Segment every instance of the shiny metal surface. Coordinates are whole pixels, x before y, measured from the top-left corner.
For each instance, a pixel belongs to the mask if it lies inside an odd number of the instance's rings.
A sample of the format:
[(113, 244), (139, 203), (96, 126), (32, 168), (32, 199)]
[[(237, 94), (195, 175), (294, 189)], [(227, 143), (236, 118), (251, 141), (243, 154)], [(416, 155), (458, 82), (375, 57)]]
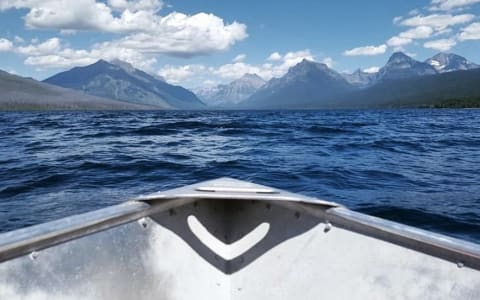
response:
[(263, 201), (282, 206), (294, 211), (305, 212), (318, 218), (320, 222), (330, 222), (334, 227), (338, 227), (398, 245), (472, 268), (480, 270), (480, 246), (475, 244), (373, 217), (351, 211), (334, 203), (302, 196), (263, 186), (227, 178), (205, 182), (181, 188), (139, 197), (133, 201), (92, 212), (71, 217), (6, 233), (0, 235), (0, 262), (7, 260), (62, 243), (127, 223), (200, 200), (230, 201), (235, 200)]
[(221, 179), (182, 188), (139, 197), (123, 204), (0, 235), (0, 293), (0, 299), (25, 300), (51, 299), (55, 300), (140, 299), (303, 299), (307, 300), (328, 299), (451, 299), (474, 300), (480, 299), (479, 245), (474, 244), (351, 211), (334, 203), (305, 197), (266, 187), (229, 179)]
[(202, 199), (223, 200), (261, 201), (300, 202), (313, 204), (326, 207), (336, 207), (341, 205), (336, 203), (309, 197), (265, 186), (228, 178), (219, 178), (221, 179), (212, 180), (170, 190), (155, 193), (138, 197), (136, 200), (145, 201), (150, 203), (161, 200), (182, 199), (193, 199), (198, 200)]
[(345, 208), (331, 208), (326, 211), (326, 219), (336, 226), (371, 237), (385, 241), (417, 251), (453, 262), (460, 266), (466, 266), (475, 269), (480, 270), (480, 245), (457, 239), (409, 226), (352, 211)]
[(144, 202), (138, 201), (129, 201), (119, 205), (112, 206), (92, 212), (77, 215), (5, 233), (0, 234), (0, 262), (11, 259), (66, 242), (119, 226), (168, 209), (191, 202), (187, 199), (183, 200), (157, 201), (154, 205), (150, 205)]
[(128, 202), (123, 204), (109, 207), (107, 208), (54, 221), (6, 233), (0, 235), (0, 262), (7, 260), (65, 242), (74, 239), (101, 231), (110, 228), (129, 222), (138, 218), (142, 212), (147, 211), (150, 205), (140, 202)]

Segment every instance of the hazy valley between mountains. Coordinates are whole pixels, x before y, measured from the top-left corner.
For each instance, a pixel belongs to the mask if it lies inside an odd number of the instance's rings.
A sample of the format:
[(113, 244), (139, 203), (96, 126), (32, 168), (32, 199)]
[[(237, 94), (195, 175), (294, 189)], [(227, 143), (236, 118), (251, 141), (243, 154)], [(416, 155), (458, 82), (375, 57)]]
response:
[(284, 76), (267, 81), (255, 74), (246, 74), (228, 84), (223, 84), (213, 87), (200, 88), (193, 91), (167, 83), (163, 78), (144, 72), (125, 62), (117, 60), (110, 62), (100, 60), (88, 66), (78, 67), (57, 74), (41, 82), (0, 71), (0, 110), (159, 110), (170, 109), (179, 110), (226, 109), (338, 109), (448, 107), (455, 108), (480, 107), (480, 66), (456, 54), (440, 53), (422, 62), (416, 60), (398, 51), (392, 55), (384, 66), (377, 73), (369, 73), (359, 70), (351, 74), (340, 73), (321, 63), (305, 60), (290, 68)]

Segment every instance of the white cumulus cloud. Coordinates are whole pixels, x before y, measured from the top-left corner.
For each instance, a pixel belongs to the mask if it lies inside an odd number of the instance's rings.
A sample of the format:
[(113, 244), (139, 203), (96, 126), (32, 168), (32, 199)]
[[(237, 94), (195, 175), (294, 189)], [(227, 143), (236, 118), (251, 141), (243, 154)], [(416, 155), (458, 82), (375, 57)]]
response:
[(95, 0), (44, 0), (1, 0), (0, 5), (0, 10), (13, 9), (26, 9), (27, 13), (24, 17), (25, 25), (32, 29), (42, 29), (57, 30), (62, 33), (73, 33), (77, 31), (91, 31), (116, 33), (124, 36), (116, 40), (110, 41), (111, 47), (121, 47), (145, 53), (163, 54), (187, 57), (210, 54), (214, 52), (224, 51), (248, 36), (246, 25), (238, 22), (227, 23), (221, 18), (213, 14), (201, 13), (189, 15), (178, 12), (173, 12), (164, 16), (157, 14), (163, 3), (157, 0), (111, 0), (105, 3)]
[(54, 54), (59, 51), (61, 47), (61, 43), (59, 38), (51, 38), (39, 44), (34, 43), (27, 46), (19, 47), (16, 48), (16, 52), (26, 55), (31, 56), (36, 56), (49, 55)]
[[(426, 41), (423, 45), (425, 48), (432, 49), (439, 51), (448, 51), (460, 41), (467, 39), (475, 39), (476, 33), (475, 23), (471, 24), (460, 30), (460, 27), (473, 21), (477, 17), (472, 13), (454, 14), (454, 12), (480, 1), (480, 0), (432, 0), (429, 7), (425, 7), (421, 9), (416, 9), (412, 10), (407, 18), (399, 17), (395, 19), (397, 25), (411, 27), (407, 30), (403, 31), (387, 40), (386, 44), (391, 47), (396, 51), (406, 51), (405, 47), (416, 40), (436, 38), (435, 40)], [(425, 15), (420, 12), (426, 9), (430, 10), (443, 11)]]
[(291, 52), (286, 53), (283, 57), (283, 63), (282, 65), (286, 68), (285, 71), (286, 72), (288, 68), (289, 68), (297, 64), (303, 60), (306, 59), (306, 60), (315, 61), (315, 59), (310, 50), (306, 49), (306, 50)]
[(462, 30), (459, 36), (459, 40), (463, 41), (466, 40), (480, 40), (480, 22), (475, 22), (462, 29)]
[(346, 56), (371, 56), (376, 55), (383, 54), (386, 52), (387, 46), (384, 44), (377, 46), (369, 46), (359, 47), (348, 50), (346, 50), (343, 54)]
[(391, 38), (387, 41), (387, 45), (393, 47), (399, 47), (407, 45), (411, 43), (416, 39), (423, 39), (431, 37), (434, 31), (431, 27), (427, 26), (418, 26), (402, 32), (395, 36)]
[(163, 2), (159, 0), (108, 0), (108, 2), (109, 6), (113, 9), (122, 11), (123, 10), (127, 9), (131, 11), (146, 10), (150, 10), (157, 11), (161, 9), (163, 5)]
[(415, 16), (404, 20), (399, 24), (412, 27), (426, 26), (434, 28), (436, 30), (442, 30), (450, 26), (462, 24), (469, 22), (476, 17), (472, 14), (463, 14), (459, 15), (443, 14), (432, 14), (427, 16), (419, 15)]
[(394, 24), (398, 24), (403, 18), (402, 16), (397, 16), (395, 17), (394, 17), (392, 21)]
[(80, 53), (71, 53), (74, 55), (48, 55), (28, 57), (25, 61), (25, 64), (35, 66), (41, 69), (46, 68), (46, 69), (51, 68), (67, 68), (71, 67), (91, 64), (95, 62), (95, 59), (94, 59), (80, 55), (77, 55)]
[(198, 75), (206, 70), (206, 68), (204, 65), (196, 64), (191, 64), (193, 65), (175, 66), (167, 65), (160, 69), (157, 74), (163, 77), (168, 82), (172, 84), (177, 84), (190, 78)]
[(363, 72), (370, 73), (377, 73), (380, 69), (381, 68), (377, 66), (373, 66), (368, 68), (367, 68), (363, 70)]
[[(267, 58), (267, 61), (272, 61), (271, 57), (274, 55), (275, 60), (272, 60), (276, 63), (266, 63), (259, 65), (252, 65), (244, 62), (240, 62), (228, 64), (225, 64), (216, 68), (210, 68), (210, 73), (223, 79), (233, 80), (242, 76), (246, 73), (254, 73), (267, 80), (276, 77), (281, 77), (287, 72), (289, 68), (299, 63), (304, 59), (314, 61), (315, 59), (310, 50), (306, 49), (304, 50), (288, 52), (283, 55), (277, 52), (274, 53)], [(327, 57), (324, 61), (332, 64), (333, 60)]]
[(445, 11), (460, 8), (478, 3), (480, 3), (480, 0), (432, 0), (431, 3), (430, 9), (433, 10), (441, 10)]
[(399, 47), (410, 44), (413, 40), (409, 38), (405, 38), (397, 36), (394, 36), (387, 41), (387, 45), (393, 47)]
[(325, 57), (327, 58), (324, 58), (321, 62), (328, 66), (330, 68), (332, 68), (334, 66), (335, 62), (333, 59), (334, 58), (329, 57)]
[(246, 26), (235, 22), (225, 26), (223, 20), (211, 14), (200, 13), (192, 16), (188, 16), (181, 13), (173, 13), (162, 19), (162, 25), (153, 32), (141, 32), (128, 35), (122, 39), (110, 42), (111, 46), (122, 47), (132, 49), (145, 53), (165, 54), (182, 57), (190, 57), (200, 55), (206, 55), (215, 52), (227, 50), (237, 42), (247, 37)]
[(455, 46), (457, 42), (453, 39), (437, 39), (439, 40), (434, 40), (424, 43), (424, 47), (427, 48), (435, 50), (444, 52), (449, 50), (454, 46)]
[(112, 46), (108, 43), (102, 43), (93, 45), (91, 49), (87, 50), (83, 49), (75, 49), (71, 48), (59, 38), (55, 37), (41, 42), (35, 39), (32, 43), (24, 46), (14, 46), (9, 50), (26, 57), (24, 63), (41, 69), (58, 68), (66, 68), (91, 64), (100, 59), (104, 59), (110, 61), (115, 59), (119, 59), (130, 63), (136, 67), (144, 70), (151, 71), (153, 63), (156, 63), (156, 59), (150, 55), (139, 52), (135, 50)]
[(399, 33), (399, 37), (403, 38), (416, 39), (422, 39), (429, 38), (433, 33), (434, 32), (432, 28), (428, 26), (419, 26), (406, 31)]
[(144, 1), (112, 1), (115, 2), (124, 2), (123, 9), (120, 3), (116, 3), (122, 10), (118, 17), (113, 14), (112, 8), (105, 3), (94, 0), (47, 0), (43, 1), (37, 0), (8, 0), (0, 3), (0, 10), (10, 9), (13, 8), (18, 9), (23, 8), (29, 10), (24, 18), (26, 26), (30, 28), (62, 30), (89, 30), (94, 31), (117, 32), (150, 31), (158, 24), (162, 17), (155, 14), (155, 11), (148, 9), (145, 10), (131, 9), (136, 6), (141, 7), (149, 7), (144, 4), (139, 3)]
[(282, 57), (278, 52), (274, 52), (270, 54), (270, 55), (267, 59), (267, 60), (272, 61), (279, 61), (283, 58)]
[(241, 62), (245, 60), (246, 58), (246, 54), (241, 54), (237, 55), (232, 61), (235, 62)]
[(13, 43), (9, 40), (4, 38), (0, 38), (0, 52), (5, 51), (10, 51), (13, 47)]
[(247, 73), (255, 74), (259, 74), (263, 73), (260, 67), (251, 65), (243, 62), (236, 62), (238, 63), (226, 64), (221, 66), (217, 68), (212, 68), (211, 73), (222, 78), (232, 80), (239, 78)]
[[(273, 62), (270, 58), (267, 58), (265, 63), (257, 64), (250, 64), (244, 61), (233, 62), (213, 67), (209, 67), (202, 65), (165, 66), (156, 73), (165, 78), (168, 82), (178, 84), (190, 85), (201, 82), (213, 82), (218, 83), (238, 79), (247, 73), (256, 74), (267, 80), (276, 77), (281, 77), (287, 72), (289, 68), (299, 63), (304, 59), (314, 61), (315, 59), (310, 50), (306, 49), (305, 50), (293, 51), (282, 54), (276, 52), (275, 56), (277, 56)], [(322, 61), (331, 65), (335, 62), (328, 57)]]

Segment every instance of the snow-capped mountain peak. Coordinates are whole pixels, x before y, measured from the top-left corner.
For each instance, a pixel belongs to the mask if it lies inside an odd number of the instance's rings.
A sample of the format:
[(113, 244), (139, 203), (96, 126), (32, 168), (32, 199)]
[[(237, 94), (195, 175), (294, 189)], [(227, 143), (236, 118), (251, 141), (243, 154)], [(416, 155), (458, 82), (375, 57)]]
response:
[(221, 84), (217, 86), (206, 88), (205, 87), (196, 89), (196, 94), (205, 102), (211, 106), (226, 107), (238, 104), (249, 97), (265, 84), (265, 80), (256, 74), (252, 74), (246, 73), (241, 77), (227, 84)]
[(480, 66), (476, 64), (469, 61), (465, 58), (456, 54), (450, 53), (439, 53), (434, 56), (426, 60), (425, 62), (433, 67), (440, 73), (463, 70), (467, 70), (472, 69), (479, 68)]
[(431, 75), (437, 74), (437, 71), (430, 65), (426, 63), (420, 62), (401, 52), (395, 52), (389, 59), (386, 65), (382, 68), (380, 70), (378, 74), (378, 80), (388, 80), (406, 78), (418, 76)]
[(356, 71), (351, 74), (345, 73), (342, 74), (343, 76), (347, 81), (347, 82), (356, 87), (363, 88), (369, 87), (370, 86), (375, 83), (377, 76), (378, 71), (374, 73), (362, 71), (361, 69), (357, 69)]

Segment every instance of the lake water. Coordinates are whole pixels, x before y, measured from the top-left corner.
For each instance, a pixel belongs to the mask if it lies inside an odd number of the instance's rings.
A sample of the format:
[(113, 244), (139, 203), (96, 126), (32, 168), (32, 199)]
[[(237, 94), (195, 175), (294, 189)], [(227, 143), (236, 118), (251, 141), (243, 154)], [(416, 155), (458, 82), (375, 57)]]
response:
[(371, 110), (373, 111), (208, 112), (50, 112), (0, 113), (0, 231), (6, 231), (116, 204), (135, 196), (224, 176), (250, 181), (341, 203), (352, 209), (480, 243), (480, 110)]

